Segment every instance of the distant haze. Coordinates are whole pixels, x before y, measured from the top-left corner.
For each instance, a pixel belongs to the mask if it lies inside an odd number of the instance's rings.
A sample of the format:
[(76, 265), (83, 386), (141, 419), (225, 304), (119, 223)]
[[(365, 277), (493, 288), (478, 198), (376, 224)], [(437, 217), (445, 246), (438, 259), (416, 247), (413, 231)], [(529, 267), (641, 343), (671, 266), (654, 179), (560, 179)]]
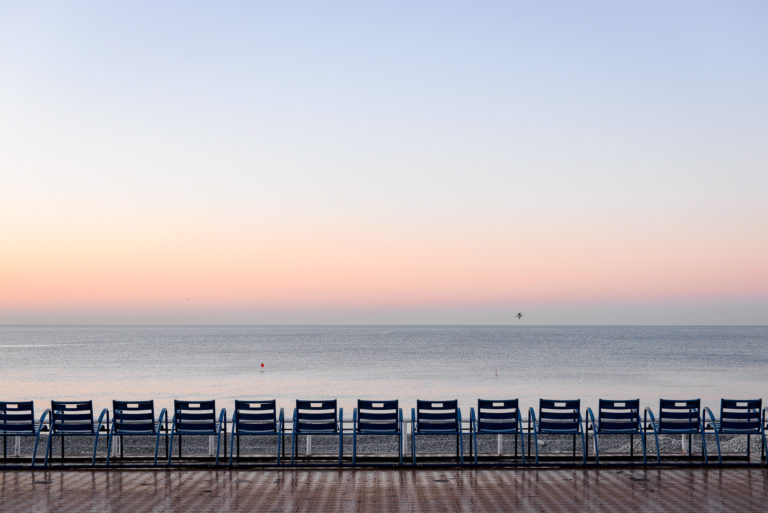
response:
[(276, 2), (0, 2), (0, 323), (593, 324), (768, 324), (768, 39), (766, 2)]

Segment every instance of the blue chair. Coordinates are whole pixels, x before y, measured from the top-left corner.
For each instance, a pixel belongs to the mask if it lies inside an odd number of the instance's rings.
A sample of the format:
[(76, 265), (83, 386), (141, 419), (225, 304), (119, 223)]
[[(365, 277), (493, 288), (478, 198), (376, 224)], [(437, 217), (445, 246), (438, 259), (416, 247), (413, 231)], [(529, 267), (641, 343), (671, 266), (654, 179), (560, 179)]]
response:
[(529, 411), (529, 435), (533, 427), (536, 463), (539, 464), (538, 435), (543, 434), (568, 434), (573, 435), (573, 455), (575, 459), (576, 437), (580, 435), (582, 443), (582, 463), (586, 465), (586, 445), (580, 408), (580, 399), (563, 401), (544, 399), (540, 399), (538, 421), (533, 407)]
[(648, 417), (650, 417), (650, 424), (653, 430), (656, 443), (657, 459), (657, 464), (661, 463), (658, 435), (663, 434), (686, 434), (691, 435), (689, 439), (688, 456), (691, 457), (691, 451), (692, 435), (701, 435), (702, 447), (705, 463), (708, 463), (706, 440), (704, 433), (700, 404), (700, 399), (682, 400), (676, 400), (660, 399), (658, 420), (654, 415), (650, 407), (645, 408), (644, 424), (648, 426)]
[(630, 435), (630, 458), (634, 457), (634, 435), (641, 435), (643, 463), (647, 463), (646, 443), (645, 434), (639, 415), (640, 408), (639, 399), (627, 400), (611, 400), (599, 399), (597, 422), (591, 408), (587, 408), (587, 433), (590, 429), (590, 421), (595, 445), (595, 462), (599, 465), (599, 435)]
[(398, 437), (398, 447), (399, 465), (403, 464), (402, 445), (403, 421), (403, 413), (398, 400), (379, 401), (359, 400), (353, 414), (353, 465), (356, 465), (357, 443), (357, 435), (393, 435)]
[(4, 461), (7, 457), (7, 449), (6, 440), (7, 436), (34, 436), (35, 438), (31, 466), (34, 467), (36, 463), (36, 455), (39, 442), (39, 438), (41, 430), (46, 419), (50, 414), (50, 410), (45, 410), (42, 414), (37, 424), (35, 424), (34, 415), (34, 406), (32, 401), (24, 402), (0, 402), (0, 430), (3, 436), (3, 453)]
[(717, 421), (709, 407), (705, 407), (705, 415), (709, 416), (715, 435), (718, 452), (718, 460), (722, 465), (722, 456), (719, 437), (723, 434), (747, 435), (747, 460), (750, 456), (750, 449), (749, 436), (754, 435), (761, 436), (761, 460), (766, 448), (766, 439), (764, 423), (761, 418), (762, 406), (762, 399), (743, 400), (721, 399), (720, 417)]
[(343, 426), (342, 421), (343, 409), (337, 409), (337, 399), (316, 401), (308, 400), (297, 400), (293, 415), (292, 434), (291, 465), (294, 464), (297, 451), (297, 435), (338, 435), (339, 452), (338, 463), (342, 465), (343, 445)]
[(123, 457), (123, 435), (134, 436), (141, 435), (156, 437), (154, 459), (154, 465), (157, 465), (159, 444), (162, 433), (163, 421), (167, 432), (167, 410), (163, 408), (157, 421), (155, 421), (153, 400), (141, 401), (121, 401), (113, 400), (113, 422), (108, 436), (107, 457), (107, 467), (110, 463), (113, 436), (120, 436), (120, 456)]
[(233, 454), (237, 452), (238, 461), (240, 456), (240, 436), (255, 436), (264, 435), (277, 436), (277, 465), (281, 463), (281, 452), (284, 429), (284, 411), (282, 407), (278, 413), (275, 400), (257, 400), (253, 401), (241, 400), (235, 400), (234, 412), (232, 419), (232, 428), (230, 454), (230, 465), (233, 465)]
[(225, 456), (226, 454), (226, 410), (222, 408), (217, 421), (215, 400), (199, 401), (174, 400), (174, 414), (170, 437), (170, 448), (168, 456), (168, 464), (171, 464), (173, 449), (174, 437), (179, 436), (179, 458), (182, 458), (182, 435), (217, 436), (216, 449), (216, 465), (219, 465), (220, 448), (222, 431), (224, 431)]
[(443, 401), (417, 400), (417, 407), (411, 410), (412, 433), (412, 464), (416, 465), (416, 444), (417, 436), (428, 435), (456, 435), (457, 455), (459, 463), (463, 465), (463, 445), (461, 413), (457, 400)]
[(96, 455), (99, 437), (102, 427), (107, 429), (109, 425), (109, 412), (106, 408), (101, 411), (96, 424), (94, 424), (92, 400), (86, 401), (51, 401), (51, 408), (50, 429), (46, 451), (45, 464), (47, 466), (52, 447), (51, 444), (54, 437), (60, 437), (61, 443), (61, 461), (64, 462), (64, 437), (69, 436), (94, 436), (94, 445), (92, 461), (92, 466), (95, 466)]
[(474, 463), (478, 464), (478, 452), (477, 435), (492, 435), (515, 434), (515, 458), (517, 458), (517, 441), (519, 436), (521, 441), (522, 463), (525, 464), (525, 448), (521, 414), (518, 399), (496, 400), (488, 400), (478, 399), (477, 417), (474, 408), (470, 408), (470, 429), (474, 446)]

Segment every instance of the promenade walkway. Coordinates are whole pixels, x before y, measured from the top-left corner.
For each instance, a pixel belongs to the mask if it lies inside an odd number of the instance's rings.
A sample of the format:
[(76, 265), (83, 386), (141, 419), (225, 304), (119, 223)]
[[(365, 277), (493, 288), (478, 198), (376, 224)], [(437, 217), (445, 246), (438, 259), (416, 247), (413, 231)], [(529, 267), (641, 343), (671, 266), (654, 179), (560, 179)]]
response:
[(353, 512), (436, 512), (579, 511), (640, 511), (766, 511), (768, 507), (768, 470), (751, 468), (708, 469), (696, 468), (625, 469), (593, 469), (365, 470), (134, 470), (0, 471), (0, 511), (121, 512)]

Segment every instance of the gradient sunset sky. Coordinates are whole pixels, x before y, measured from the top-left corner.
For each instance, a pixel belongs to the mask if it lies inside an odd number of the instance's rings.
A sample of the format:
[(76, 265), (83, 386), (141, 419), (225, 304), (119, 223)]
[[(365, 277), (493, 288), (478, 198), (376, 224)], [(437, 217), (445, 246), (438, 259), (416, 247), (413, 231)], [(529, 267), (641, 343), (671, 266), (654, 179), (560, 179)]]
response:
[(43, 2), (0, 1), (0, 323), (66, 323), (767, 324), (768, 320), (768, 5), (765, 1), (504, 2)]

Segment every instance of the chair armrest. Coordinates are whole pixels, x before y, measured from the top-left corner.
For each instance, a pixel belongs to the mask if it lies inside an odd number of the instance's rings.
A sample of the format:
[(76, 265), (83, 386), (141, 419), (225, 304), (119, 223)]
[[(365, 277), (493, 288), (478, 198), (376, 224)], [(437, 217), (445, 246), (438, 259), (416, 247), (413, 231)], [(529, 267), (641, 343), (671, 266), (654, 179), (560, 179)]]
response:
[(650, 407), (646, 407), (644, 411), (644, 416), (645, 422), (644, 431), (647, 430), (647, 417), (650, 417), (651, 425), (652, 429), (655, 433), (657, 432), (656, 421), (655, 417), (651, 408)]
[(577, 410), (577, 415), (578, 429), (580, 433), (584, 433), (584, 421), (581, 412)]
[(474, 407), (470, 407), (470, 433), (476, 431), (476, 420)]
[(533, 407), (529, 407), (529, 416), (528, 420), (529, 428), (529, 434), (530, 432), (531, 423), (533, 426), (533, 430), (536, 431), (537, 429), (537, 423), (535, 411)]
[(343, 408), (339, 408), (338, 419), (338, 424), (339, 432), (343, 432), (344, 428), (343, 415)]
[(157, 432), (160, 432), (162, 428), (163, 424), (163, 420), (167, 420), (167, 410), (166, 408), (162, 408), (159, 415), (157, 423)]
[[(36, 435), (40, 433), (45, 421), (46, 417), (49, 417), (49, 424), (50, 424), (51, 421), (50, 416), (51, 418), (51, 413), (50, 409), (45, 409), (41, 415), (38, 424), (36, 431)], [(49, 425), (49, 427), (49, 432), (51, 428)]]
[(599, 427), (596, 422), (594, 414), (591, 408), (592, 407), (588, 407), (586, 411), (587, 431), (589, 431), (589, 426), (590, 422), (591, 422), (593, 430), (597, 431)]
[(284, 408), (280, 408), (279, 412), (278, 423), (278, 428), (281, 433), (284, 432)]
[(461, 409), (457, 407), (457, 430), (460, 435), (462, 432), (462, 420)]
[(223, 427), (226, 431), (227, 414), (226, 409), (222, 408), (219, 415), (217, 432), (221, 432), (221, 431)]
[(705, 407), (702, 416), (702, 433), (706, 428), (706, 416), (709, 416), (711, 423), (713, 431), (717, 431), (717, 426), (716, 419), (713, 413), (709, 407)]
[(398, 417), (399, 427), (400, 433), (403, 433), (403, 424), (404, 420), (402, 408), (398, 408)]
[(110, 417), (108, 409), (104, 408), (100, 413), (96, 424), (96, 432), (99, 432), (105, 416), (106, 416), (106, 425), (108, 429), (110, 420), (109, 419)]
[(412, 427), (411, 429), (412, 433), (416, 433), (416, 412), (415, 408), (411, 408), (411, 419)]

